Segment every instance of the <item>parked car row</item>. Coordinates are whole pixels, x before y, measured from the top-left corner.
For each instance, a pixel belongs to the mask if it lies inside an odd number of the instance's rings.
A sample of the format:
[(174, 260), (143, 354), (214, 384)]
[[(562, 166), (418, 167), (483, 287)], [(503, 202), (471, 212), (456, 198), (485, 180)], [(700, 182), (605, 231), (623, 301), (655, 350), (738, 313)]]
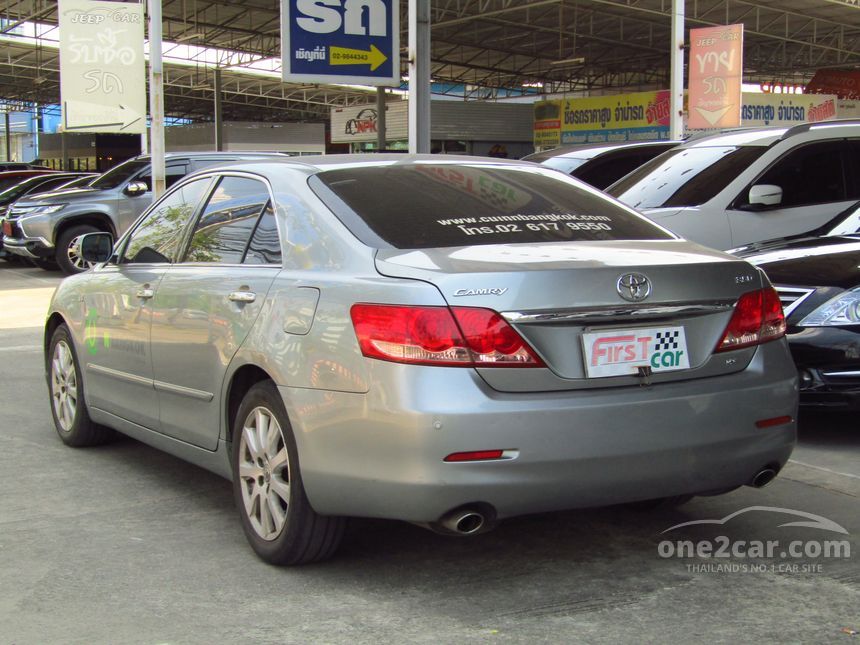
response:
[[(854, 143), (860, 140), (860, 122), (730, 132), (676, 143), (609, 187), (610, 197), (545, 159), (544, 165), (473, 158), (385, 155), (285, 159), (277, 155), (199, 160), (209, 167), (184, 177), (130, 225), (109, 216), (100, 230), (68, 227), (57, 213), (82, 214), (68, 190), (16, 202), (4, 223), (9, 247), (41, 257), (62, 252), (75, 270), (94, 270), (63, 282), (54, 295), (45, 329), (45, 366), (53, 417), (59, 437), (70, 446), (98, 445), (117, 430), (231, 479), (242, 528), (256, 554), (274, 564), (297, 564), (325, 559), (337, 551), (348, 515), (406, 520), (449, 534), (470, 535), (489, 530), (497, 521), (520, 514), (626, 502), (672, 503), (770, 482), (788, 460), (794, 444), (798, 401), (814, 406), (855, 407), (860, 386), (860, 284), (860, 169)], [(104, 190), (121, 200), (145, 193), (146, 158), (97, 179), (85, 192)], [(604, 150), (579, 153), (573, 173), (602, 157), (622, 159)], [(828, 186), (801, 182), (806, 171), (818, 182), (824, 164), (839, 177)]]

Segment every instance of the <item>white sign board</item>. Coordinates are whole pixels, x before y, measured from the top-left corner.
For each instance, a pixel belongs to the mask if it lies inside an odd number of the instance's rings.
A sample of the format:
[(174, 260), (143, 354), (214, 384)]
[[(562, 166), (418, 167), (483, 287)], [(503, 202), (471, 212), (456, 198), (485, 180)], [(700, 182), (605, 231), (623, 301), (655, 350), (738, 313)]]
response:
[(59, 0), (60, 51), (60, 71), (63, 126), (66, 131), (80, 132), (143, 133), (146, 129), (146, 93), (144, 51), (144, 21), (142, 4), (113, 2), (98, 0)]

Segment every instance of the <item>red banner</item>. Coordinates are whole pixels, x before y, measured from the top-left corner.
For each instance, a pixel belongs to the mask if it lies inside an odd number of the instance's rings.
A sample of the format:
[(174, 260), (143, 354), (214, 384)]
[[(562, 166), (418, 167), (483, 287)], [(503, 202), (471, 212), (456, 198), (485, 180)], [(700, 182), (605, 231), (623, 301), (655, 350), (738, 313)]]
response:
[(690, 30), (689, 95), (688, 129), (706, 129), (740, 126), (743, 43), (743, 25), (739, 24)]
[(860, 71), (848, 70), (818, 70), (815, 74), (806, 88), (806, 93), (829, 94), (834, 94), (841, 99), (860, 99)]

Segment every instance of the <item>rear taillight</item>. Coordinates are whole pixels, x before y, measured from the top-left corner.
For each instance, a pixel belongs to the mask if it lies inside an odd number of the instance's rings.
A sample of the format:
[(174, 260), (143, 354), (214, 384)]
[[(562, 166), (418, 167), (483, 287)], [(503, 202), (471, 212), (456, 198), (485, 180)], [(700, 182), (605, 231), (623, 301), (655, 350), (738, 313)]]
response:
[(715, 350), (717, 352), (727, 351), (755, 345), (780, 338), (785, 335), (786, 325), (781, 304), (777, 293), (772, 287), (746, 293), (741, 296), (720, 342)]
[(363, 356), (389, 361), (413, 364), (471, 367), (544, 367), (543, 363), (514, 329), (496, 312), (486, 309), (463, 307), (432, 307), (366, 304), (356, 304), (351, 309), (351, 317)]

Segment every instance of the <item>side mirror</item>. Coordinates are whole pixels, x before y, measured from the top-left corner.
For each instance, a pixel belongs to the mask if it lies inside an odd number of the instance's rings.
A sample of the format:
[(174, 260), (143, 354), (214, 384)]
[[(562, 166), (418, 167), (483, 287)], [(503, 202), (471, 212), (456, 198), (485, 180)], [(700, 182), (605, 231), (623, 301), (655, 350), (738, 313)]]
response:
[(128, 196), (137, 196), (146, 193), (149, 189), (146, 183), (141, 181), (132, 181), (125, 187), (123, 192)]
[(749, 191), (748, 199), (749, 205), (773, 206), (781, 204), (783, 192), (781, 187), (776, 185), (761, 184), (752, 186)]
[(76, 252), (85, 262), (92, 263), (102, 263), (107, 261), (111, 257), (113, 248), (113, 237), (110, 233), (102, 232), (96, 232), (94, 233), (88, 233), (78, 237), (75, 243), (77, 247)]

